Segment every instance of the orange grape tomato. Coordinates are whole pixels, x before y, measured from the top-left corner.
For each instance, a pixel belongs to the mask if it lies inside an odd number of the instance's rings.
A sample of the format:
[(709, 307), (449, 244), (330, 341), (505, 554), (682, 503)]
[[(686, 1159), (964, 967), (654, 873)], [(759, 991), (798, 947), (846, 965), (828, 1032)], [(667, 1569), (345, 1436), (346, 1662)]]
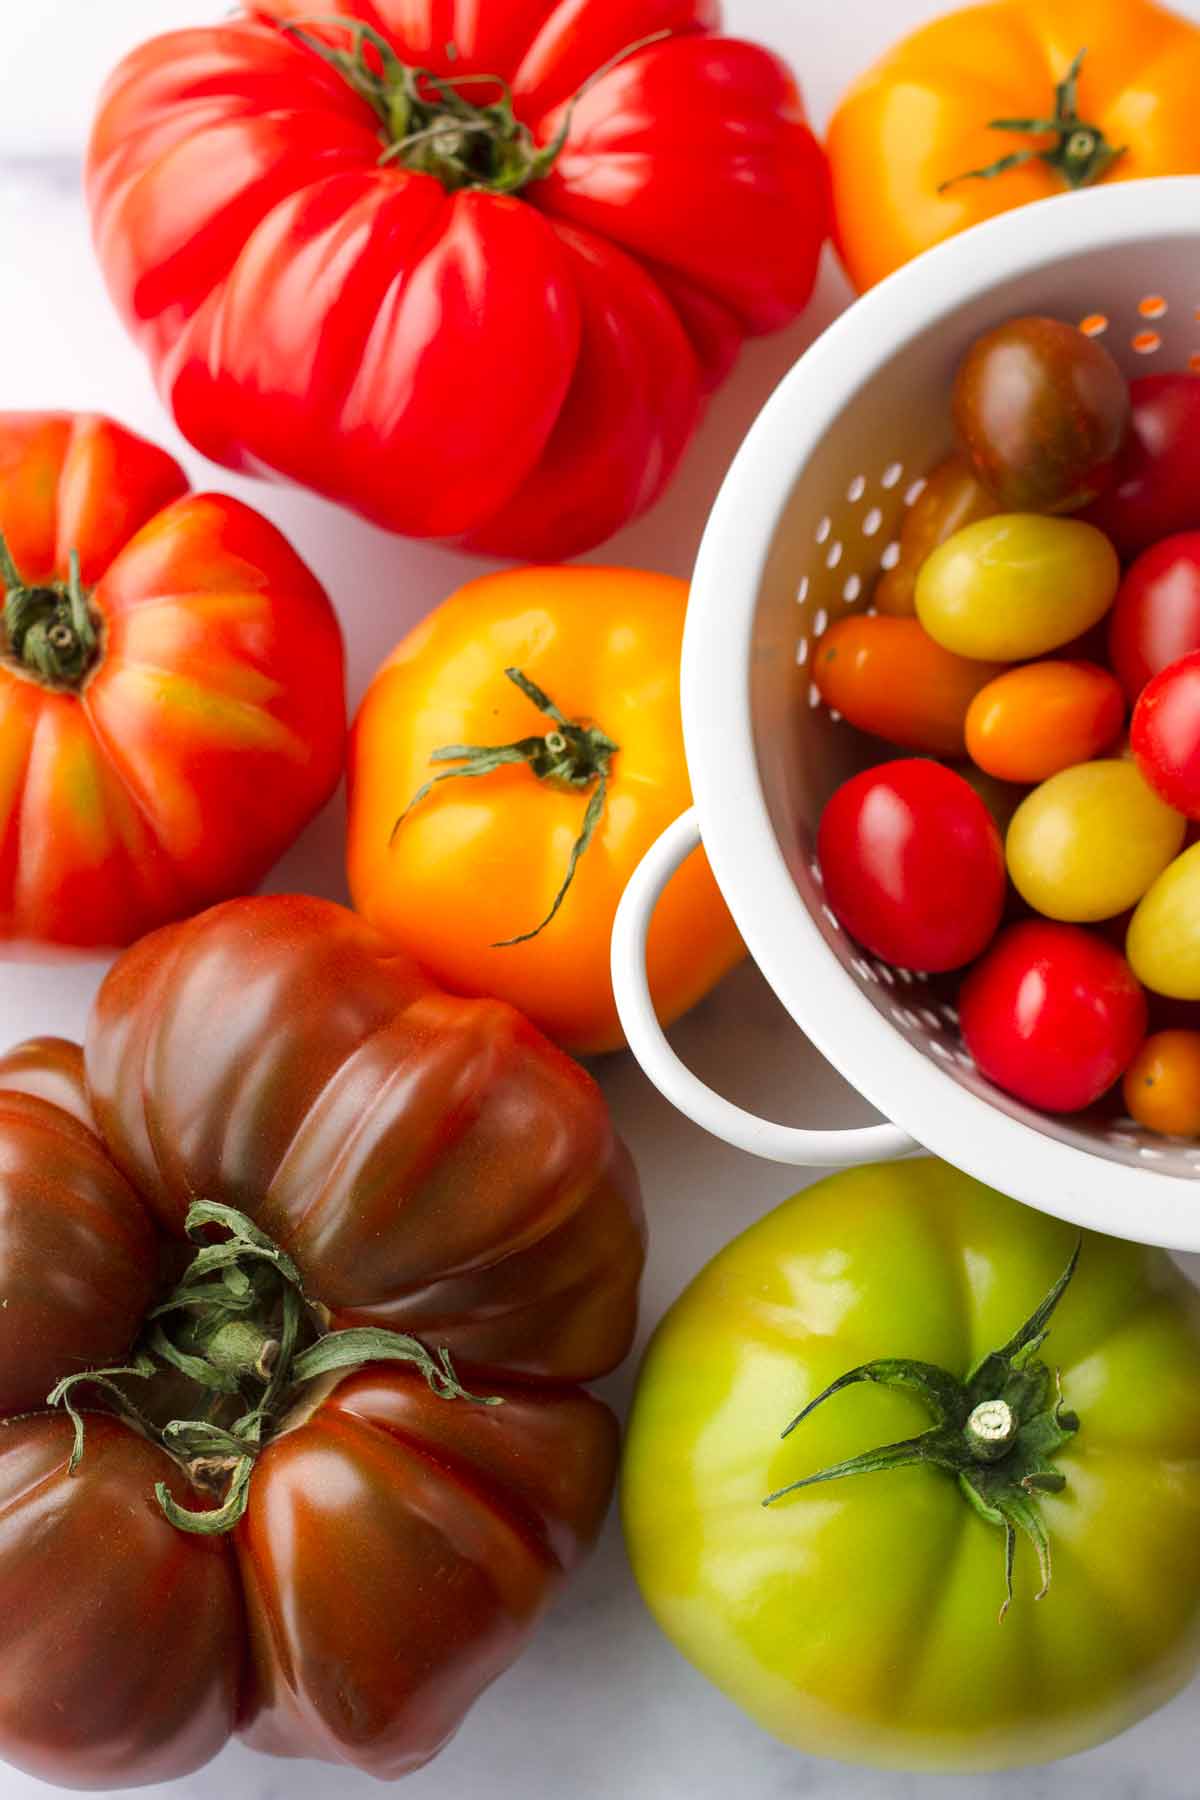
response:
[(936, 756), (961, 757), (965, 749), (965, 723), (969, 706), (981, 687), (1000, 673), (1000, 666), (961, 657), (939, 646), (915, 619), (859, 615), (840, 619), (825, 632), (816, 646), (813, 677), (822, 698), (854, 727), (898, 746)]
[(972, 701), (966, 719), (967, 753), (980, 768), (1001, 780), (1024, 784), (1040, 783), (1060, 771), (1096, 757), (1116, 742), (1125, 720), (1125, 700), (1119, 681), (1106, 669), (1087, 661), (1047, 660), (1009, 670), (983, 688)]
[(882, 573), (871, 598), (880, 613), (892, 616), (915, 616), (915, 588), (918, 571), (930, 553), (965, 525), (995, 514), (1000, 508), (973, 472), (966, 458), (954, 452), (932, 470), (918, 498), (906, 514), (900, 534), (900, 557), (895, 567)]
[(1127, 1110), (1138, 1124), (1161, 1135), (1200, 1136), (1200, 1031), (1185, 1029), (1167, 1029), (1147, 1037), (1124, 1076), (1123, 1095)]

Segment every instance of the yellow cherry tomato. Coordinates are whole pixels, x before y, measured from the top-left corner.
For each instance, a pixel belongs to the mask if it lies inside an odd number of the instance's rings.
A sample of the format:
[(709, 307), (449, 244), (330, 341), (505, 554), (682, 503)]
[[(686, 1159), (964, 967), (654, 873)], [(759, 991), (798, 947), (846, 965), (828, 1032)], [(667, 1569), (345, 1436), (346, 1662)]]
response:
[[(355, 905), (367, 919), (453, 990), (505, 998), (562, 1045), (581, 1053), (615, 1049), (623, 1043), (610, 977), (609, 947), (616, 906), (643, 854), (691, 801), (680, 717), (679, 665), (688, 586), (672, 577), (621, 569), (572, 567), (510, 570), (474, 581), (451, 597), (405, 639), (377, 674), (359, 711), (351, 746), (348, 872)], [(699, 1001), (745, 953), (704, 856), (697, 852), (675, 875), (656, 910), (647, 945), (650, 987), (664, 1023)], [(553, 911), (591, 808), (595, 825), (557, 911)], [(468, 760), (464, 747), (508, 745), (512, 758)], [(437, 777), (470, 769), (473, 777), (437, 780), (414, 806), (414, 798)], [(565, 729), (541, 708), (536, 691), (559, 710)]]
[(1019, 893), (1037, 912), (1057, 921), (1084, 923), (1112, 918), (1136, 904), (1179, 853), (1188, 822), (1157, 798), (1133, 763), (1116, 759), (1085, 763), (1052, 776), (1025, 799), (1013, 817), (1005, 846), (1009, 873)]
[(1200, 1030), (1172, 1029), (1150, 1035), (1145, 1041), (1123, 1079), (1123, 1097), (1129, 1113), (1141, 1126), (1161, 1134), (1192, 1137), (1200, 1135)]
[(895, 567), (882, 573), (872, 594), (872, 602), (881, 614), (902, 617), (915, 615), (915, 587), (918, 574), (929, 554), (967, 524), (998, 513), (998, 505), (976, 476), (965, 457), (956, 453), (948, 457), (929, 474), (922, 492), (906, 514), (899, 537), (900, 555)]
[(1079, 520), (1030, 514), (1001, 514), (969, 524), (931, 554), (921, 569), (916, 584), (916, 613), (931, 636), (955, 654), (989, 661), (1012, 662), (1043, 655), (1081, 635), (1102, 618), (1112, 604), (1119, 583), (1120, 567), (1115, 550), (1102, 532)]
[(1100, 754), (1115, 742), (1125, 719), (1124, 692), (1114, 675), (1093, 662), (1064, 660), (1039, 662), (1006, 671), (976, 694), (967, 713), (965, 727), (967, 752), (981, 769), (1003, 781), (1035, 784)]
[(1145, 894), (1131, 920), (1126, 942), (1126, 954), (1136, 976), (1146, 987), (1169, 998), (1200, 1001), (1200, 844), (1194, 844), (1167, 867)]

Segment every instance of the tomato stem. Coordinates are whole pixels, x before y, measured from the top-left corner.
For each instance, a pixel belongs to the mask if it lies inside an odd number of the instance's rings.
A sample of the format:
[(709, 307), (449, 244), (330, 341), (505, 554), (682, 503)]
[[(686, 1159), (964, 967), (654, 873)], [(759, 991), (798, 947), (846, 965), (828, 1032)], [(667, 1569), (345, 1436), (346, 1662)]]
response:
[(1095, 184), (1127, 150), (1128, 146), (1110, 147), (1101, 130), (1078, 117), (1077, 83), (1087, 50), (1080, 48), (1062, 81), (1055, 88), (1054, 116), (1044, 118), (1000, 118), (989, 121), (987, 129), (1019, 134), (1051, 134), (1056, 141), (1046, 149), (1030, 147), (1004, 155), (989, 165), (965, 171), (940, 183), (937, 190), (941, 194), (961, 181), (977, 179), (990, 180), (1036, 159), (1058, 172), (1071, 190)]
[(767, 1507), (807, 1487), (841, 1478), (922, 1464), (942, 1469), (957, 1478), (964, 1497), (985, 1520), (1004, 1529), (1005, 1599), (999, 1615), (1003, 1621), (1012, 1601), (1016, 1534), (1021, 1531), (1035, 1547), (1041, 1574), (1040, 1600), (1048, 1591), (1051, 1578), (1051, 1544), (1036, 1500), (1039, 1493), (1063, 1491), (1067, 1480), (1051, 1459), (1080, 1429), (1079, 1417), (1065, 1407), (1059, 1377), (1037, 1358), (1051, 1318), (1075, 1274), (1083, 1241), (1078, 1241), (1067, 1267), (1042, 1302), (1006, 1344), (986, 1357), (963, 1380), (935, 1366), (908, 1359), (879, 1360), (850, 1370), (815, 1397), (784, 1430), (784, 1439), (838, 1391), (864, 1381), (908, 1390), (920, 1397), (934, 1421), (930, 1429), (914, 1437), (868, 1451), (793, 1482), (769, 1495), (762, 1504)]
[(536, 938), (554, 919), (567, 896), (581, 860), (590, 845), (605, 810), (613, 761), (620, 747), (598, 727), (569, 721), (544, 691), (517, 668), (507, 668), (504, 673), (553, 725), (552, 731), (499, 746), (452, 745), (433, 750), (430, 763), (453, 762), (460, 765), (428, 779), (414, 795), (396, 821), (388, 843), (393, 844), (408, 817), (439, 783), (458, 778), (480, 778), (508, 765), (525, 765), (546, 784), (567, 792), (591, 792), (578, 837), (572, 847), (565, 876), (545, 918), (531, 930), (493, 944), (493, 948), (509, 948)]
[(6, 590), (2, 618), (3, 632), (9, 660), (47, 686), (59, 689), (79, 689), (98, 659), (100, 639), (99, 626), (81, 582), (78, 552), (70, 551), (68, 580), (36, 585), (24, 583), (4, 538), (0, 533), (0, 578)]

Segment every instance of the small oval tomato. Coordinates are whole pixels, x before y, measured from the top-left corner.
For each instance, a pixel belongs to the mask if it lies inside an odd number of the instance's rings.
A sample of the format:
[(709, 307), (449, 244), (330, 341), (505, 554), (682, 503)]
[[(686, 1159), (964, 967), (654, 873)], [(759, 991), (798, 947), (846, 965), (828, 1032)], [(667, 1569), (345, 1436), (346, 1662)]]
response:
[[(1086, 1233), (1021, 1206), (942, 1163), (926, 1158), (844, 1172), (808, 1188), (744, 1232), (706, 1267), (660, 1323), (640, 1373), (623, 1462), (623, 1519), (634, 1572), (657, 1623), (697, 1668), (768, 1730), (805, 1753), (915, 1771), (968, 1771), (1042, 1763), (1097, 1743), (1151, 1711), (1193, 1676), (1200, 1649), (1200, 1307), (1195, 1290), (1165, 1252)], [(1005, 1519), (974, 1506), (980, 1472), (965, 1423), (1006, 1381), (1024, 1320), (1057, 1290), (1049, 1343), (1013, 1384), (1010, 1401), (1045, 1409), (1022, 1443), (990, 1442), (992, 1493), (1049, 1541), (1045, 1571), (1024, 1528), (1016, 1526), (1012, 1603), (1003, 1624)], [(949, 1466), (906, 1451), (939, 1419)], [(934, 1784), (849, 1779), (844, 1791), (933, 1793)], [(1021, 1449), (1038, 1439), (1051, 1466), (1025, 1488)], [(881, 1466), (858, 1460), (884, 1444), (899, 1446)], [(929, 1404), (931, 1370), (947, 1404)], [(1060, 1283), (1078, 1245), (1078, 1264), (1064, 1292)], [(849, 1461), (854, 1479), (826, 1475)], [(964, 1404), (960, 1383), (980, 1382)]]
[(1164, 1135), (1200, 1136), (1200, 1030), (1174, 1029), (1156, 1032), (1145, 1040), (1124, 1076), (1123, 1097), (1130, 1115), (1143, 1127)]
[(1173, 861), (1142, 898), (1130, 923), (1126, 944), (1128, 959), (1139, 979), (1155, 992), (1176, 1000), (1200, 1001), (1200, 844), (1194, 844)]
[(901, 747), (947, 757), (961, 756), (965, 747), (964, 725), (972, 699), (1000, 668), (955, 655), (933, 640), (916, 619), (858, 615), (838, 620), (820, 638), (813, 657), (813, 679), (824, 700), (855, 727)]
[(927, 632), (946, 648), (962, 656), (1001, 662), (1019, 661), (1055, 650), (1083, 633), (1107, 613), (1118, 587), (1120, 571), (1115, 551), (1099, 531), (1076, 520), (1010, 513), (979, 521), (958, 532), (927, 559), (917, 579), (916, 611)]
[(1120, 684), (1107, 670), (1087, 661), (1046, 661), (1006, 671), (976, 694), (966, 716), (966, 747), (976, 765), (1001, 780), (1027, 784), (1041, 782), (1060, 771), (1096, 756), (1119, 736), (1126, 713)]
[[(679, 665), (688, 589), (675, 578), (623, 569), (573, 567), (507, 571), (469, 583), (412, 631), (377, 673), (358, 712), (350, 753), (349, 881), (358, 911), (453, 990), (506, 998), (561, 1044), (583, 1053), (616, 1049), (624, 1042), (611, 987), (610, 938), (618, 902), (641, 857), (691, 801), (680, 714)], [(649, 982), (661, 1019), (669, 1023), (702, 998), (745, 952), (702, 851), (676, 873), (656, 910), (648, 941)], [(505, 746), (495, 757), (471, 747)], [(587, 843), (574, 866), (572, 848)]]
[(871, 601), (881, 614), (893, 616), (915, 615), (915, 582), (920, 569), (931, 552), (967, 524), (995, 514), (999, 509), (996, 502), (976, 476), (966, 458), (954, 453), (931, 471), (920, 494), (905, 516), (899, 536), (900, 559), (892, 569), (883, 571), (874, 588)]
[(979, 479), (1005, 512), (1066, 512), (1092, 501), (1110, 484), (1130, 414), (1129, 390), (1121, 370), (1104, 346), (1061, 319), (1023, 316), (1009, 320), (977, 339), (960, 363), (951, 401), (957, 437)]
[(1157, 797), (1133, 762), (1114, 759), (1083, 763), (1052, 776), (1024, 800), (1012, 819), (1006, 842), (1007, 867), (1016, 889), (1032, 908), (1053, 920), (1086, 923), (1111, 918), (1133, 907), (1182, 848), (1187, 821)]
[(1152, 547), (1138, 557), (1121, 582), (1109, 624), (1109, 649), (1111, 661), (1131, 704), (1136, 703), (1144, 687), (1158, 673), (1187, 653), (1200, 649), (1200, 531), (1175, 534)]
[(865, 771), (839, 788), (826, 807), (819, 826), (818, 851), (828, 903), (843, 925), (869, 951), (895, 966), (928, 972), (956, 969), (976, 957), (997, 930), (1005, 898), (1004, 858), (999, 834), (983, 801), (959, 775), (925, 758), (890, 762)]
[(1087, 517), (1111, 538), (1123, 558), (1129, 560), (1167, 536), (1200, 528), (1200, 375), (1181, 371), (1145, 376), (1131, 383), (1132, 420), (1111, 486), (1088, 511)]
[(1200, 818), (1200, 650), (1193, 651), (1167, 667), (1146, 686), (1134, 710), (1130, 735), (1131, 747), (1141, 773), (1163, 800), (1190, 819)]
[(981, 1072), (1006, 1092), (1050, 1113), (1070, 1113), (1091, 1105), (1122, 1075), (1146, 1032), (1147, 1000), (1123, 955), (1102, 939), (1073, 925), (1028, 921), (1009, 927), (965, 979), (958, 1000), (963, 1039)]

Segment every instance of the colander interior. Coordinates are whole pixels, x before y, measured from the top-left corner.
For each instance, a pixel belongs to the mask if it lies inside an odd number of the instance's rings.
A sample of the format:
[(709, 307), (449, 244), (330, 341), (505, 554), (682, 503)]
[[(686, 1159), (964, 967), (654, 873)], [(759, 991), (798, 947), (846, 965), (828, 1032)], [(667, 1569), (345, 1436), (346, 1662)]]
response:
[(1087, 1115), (1054, 1120), (1003, 1095), (979, 1075), (959, 1036), (952, 979), (924, 977), (886, 966), (869, 956), (844, 932), (823, 900), (814, 834), (823, 804), (848, 775), (893, 753), (857, 732), (822, 703), (809, 673), (814, 643), (832, 619), (871, 608), (872, 587), (880, 571), (895, 564), (902, 516), (921, 491), (924, 473), (951, 449), (948, 412), (952, 377), (958, 361), (977, 334), (1019, 313), (1043, 312), (1076, 322), (1103, 340), (1129, 375), (1200, 367), (1200, 253), (1181, 239), (1157, 243), (1089, 251), (999, 285), (939, 319), (859, 387), (804, 468), (772, 544), (755, 618), (751, 671), (753, 728), (760, 779), (777, 841), (800, 895), (830, 950), (877, 1011), (948, 1078), (1040, 1133), (1114, 1161), (1194, 1179), (1200, 1175), (1200, 1145), (1144, 1133), (1111, 1098)]

